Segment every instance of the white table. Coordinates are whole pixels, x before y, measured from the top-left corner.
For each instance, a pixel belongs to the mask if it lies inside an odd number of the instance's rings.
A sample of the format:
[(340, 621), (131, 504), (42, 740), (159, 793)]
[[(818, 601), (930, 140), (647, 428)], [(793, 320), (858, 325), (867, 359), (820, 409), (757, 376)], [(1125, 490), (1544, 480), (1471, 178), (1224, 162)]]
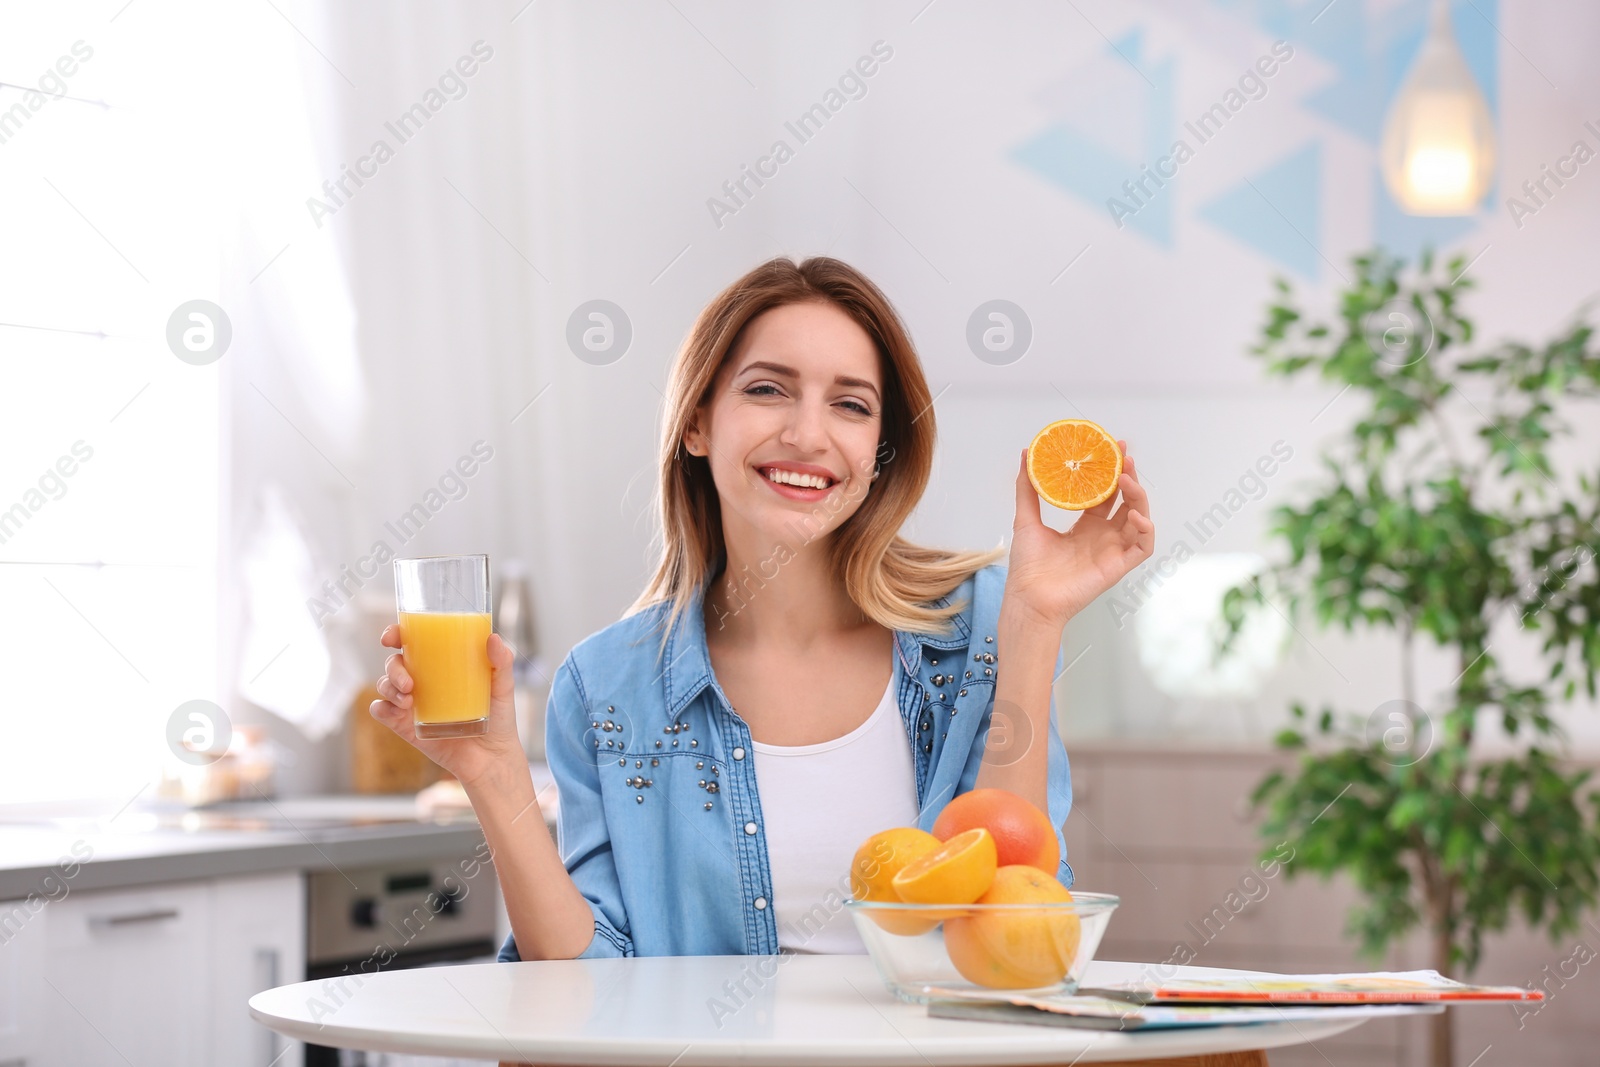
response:
[[(901, 1002), (886, 989), (868, 957), (862, 955), (651, 957), (446, 966), (391, 971), (283, 986), (257, 994), (248, 1002), (254, 1019), (294, 1039), (341, 1048), (506, 1060), (545, 1065), (656, 1067), (707, 1065), (925, 1067), (1109, 1062), (1223, 1054), (1204, 1063), (1263, 1064), (1259, 1050), (1324, 1039), (1360, 1024), (1353, 1019), (1139, 1033), (1122, 1033), (930, 1018), (924, 1006)], [(1141, 965), (1098, 961), (1091, 965), (1085, 985), (1134, 978)], [(1184, 966), (1173, 978), (1260, 974)]]

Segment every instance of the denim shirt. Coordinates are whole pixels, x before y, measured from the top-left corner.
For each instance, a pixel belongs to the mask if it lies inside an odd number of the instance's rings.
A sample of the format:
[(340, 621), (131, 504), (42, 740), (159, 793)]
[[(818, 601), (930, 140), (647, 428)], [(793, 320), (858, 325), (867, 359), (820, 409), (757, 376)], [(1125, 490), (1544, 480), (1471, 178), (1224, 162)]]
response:
[[(749, 728), (731, 706), (713, 673), (706, 644), (702, 589), (680, 616), (658, 665), (659, 625), (669, 607), (659, 602), (590, 636), (573, 648), (553, 676), (546, 712), (546, 756), (558, 791), (557, 840), (562, 862), (594, 912), (594, 937), (579, 958), (670, 955), (773, 954), (779, 950), (764, 825)], [(914, 766), (919, 828), (929, 830), (949, 799), (974, 787), (985, 750), (999, 659), (997, 623), (1007, 569), (993, 563), (932, 604), (965, 603), (949, 635), (894, 631), (894, 690)], [(1072, 803), (1067, 753), (1053, 724), (1046, 739), (1048, 812), (1062, 851), (1057, 877), (1069, 887), (1074, 879), (1061, 829)], [(514, 938), (505, 940), (500, 961), (518, 961)], [(829, 669), (819, 662), (796, 674), (793, 684), (804, 687), (807, 673)], [(849, 790), (851, 782), (819, 782), (817, 787)]]

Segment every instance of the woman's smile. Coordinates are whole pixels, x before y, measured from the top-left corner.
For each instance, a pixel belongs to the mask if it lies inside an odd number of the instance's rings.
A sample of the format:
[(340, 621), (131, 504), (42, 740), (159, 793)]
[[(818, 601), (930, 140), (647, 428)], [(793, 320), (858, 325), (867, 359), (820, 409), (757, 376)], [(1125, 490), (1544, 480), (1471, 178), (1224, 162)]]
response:
[(825, 498), (839, 480), (824, 468), (809, 464), (784, 463), (785, 464), (757, 465), (755, 469), (765, 483), (780, 495), (789, 499), (807, 502), (815, 502)]

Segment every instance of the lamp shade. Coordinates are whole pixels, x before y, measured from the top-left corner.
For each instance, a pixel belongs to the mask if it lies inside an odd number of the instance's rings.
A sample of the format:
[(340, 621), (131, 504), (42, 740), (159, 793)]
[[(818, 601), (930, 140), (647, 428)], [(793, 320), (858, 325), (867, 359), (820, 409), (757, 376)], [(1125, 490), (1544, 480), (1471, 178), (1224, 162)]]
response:
[(1399, 206), (1409, 214), (1424, 216), (1470, 215), (1482, 202), (1492, 182), (1496, 155), (1492, 120), (1485, 97), (1471, 73), (1452, 33), (1447, 0), (1434, 0), (1426, 37), (1385, 121), (1380, 148), (1381, 167), (1386, 187)]

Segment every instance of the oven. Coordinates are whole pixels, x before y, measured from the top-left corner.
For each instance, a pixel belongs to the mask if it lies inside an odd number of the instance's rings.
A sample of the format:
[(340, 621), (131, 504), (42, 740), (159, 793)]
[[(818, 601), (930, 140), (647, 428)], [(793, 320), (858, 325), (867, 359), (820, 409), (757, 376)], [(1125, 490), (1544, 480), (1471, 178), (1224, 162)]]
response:
[[(470, 854), (454, 860), (391, 864), (379, 867), (311, 872), (308, 876), (306, 978), (311, 981), (446, 963), (493, 962), (497, 950), (498, 888), (491, 863)], [(443, 1067), (456, 1061), (384, 1053), (341, 1050), (307, 1044), (304, 1067)], [(351, 983), (349, 996), (361, 996), (359, 988)]]

